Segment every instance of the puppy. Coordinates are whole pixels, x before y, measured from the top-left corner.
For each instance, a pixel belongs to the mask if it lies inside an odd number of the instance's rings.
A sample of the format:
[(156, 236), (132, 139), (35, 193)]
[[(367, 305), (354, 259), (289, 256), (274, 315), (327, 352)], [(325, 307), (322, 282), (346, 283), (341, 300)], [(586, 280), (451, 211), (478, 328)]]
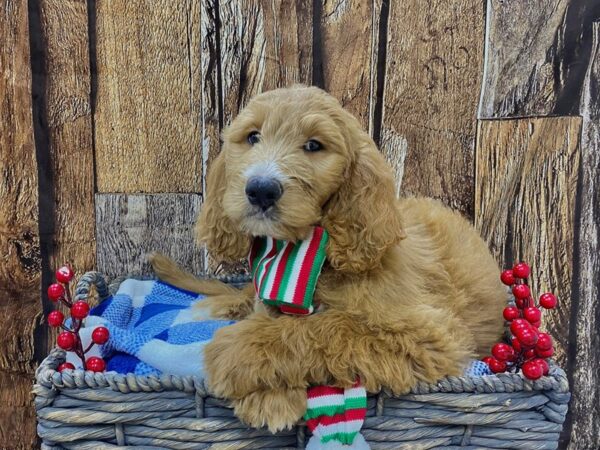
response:
[[(506, 301), (506, 292), (499, 280), (499, 269), (482, 239), (466, 220), (434, 199), (416, 198), (397, 200), (392, 172), (368, 134), (363, 131), (355, 118), (341, 107), (337, 100), (318, 88), (298, 86), (262, 93), (251, 101), (223, 133), (223, 149), (209, 171), (205, 202), (197, 224), (197, 236), (217, 259), (234, 260), (247, 256), (254, 236), (266, 236), (291, 241), (304, 239), (314, 225), (320, 225), (330, 234), (326, 260), (314, 294), (321, 306), (316, 313), (305, 317), (282, 315), (255, 305), (255, 294), (252, 284), (241, 290), (213, 281), (198, 280), (162, 256), (154, 256), (153, 266), (159, 277), (180, 287), (210, 295), (203, 304), (215, 316), (244, 320), (218, 331), (204, 353), (208, 382), (214, 394), (232, 400), (237, 416), (250, 425), (276, 431), (293, 425), (306, 410), (306, 387), (312, 384), (333, 384), (348, 388), (358, 376), (368, 391), (376, 391), (385, 385), (398, 395), (406, 392), (418, 382), (434, 382), (447, 375), (460, 375), (469, 359), (486, 354), (502, 334), (501, 311)], [(247, 186), (260, 178), (262, 192), (247, 194)]]

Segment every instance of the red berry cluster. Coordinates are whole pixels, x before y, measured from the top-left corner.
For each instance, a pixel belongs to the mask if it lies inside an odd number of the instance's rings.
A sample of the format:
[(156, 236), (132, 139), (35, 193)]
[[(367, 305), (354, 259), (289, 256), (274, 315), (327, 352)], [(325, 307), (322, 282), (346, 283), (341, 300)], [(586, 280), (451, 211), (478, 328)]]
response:
[[(552, 339), (550, 335), (539, 331), (542, 313), (539, 307), (535, 305), (527, 280), (530, 274), (530, 268), (525, 262), (517, 263), (512, 269), (504, 270), (501, 275), (501, 280), (506, 286), (511, 286), (515, 301), (515, 306), (509, 306), (504, 309), (503, 314), (504, 319), (510, 323), (510, 329), (512, 336), (510, 344), (504, 343), (496, 343), (492, 349), (492, 356), (484, 357), (483, 361), (489, 365), (491, 372), (498, 373), (507, 371), (516, 372), (521, 369), (525, 377), (534, 380), (548, 374), (549, 368), (546, 358), (552, 356), (554, 352)], [(539, 305), (546, 309), (553, 309), (557, 303), (556, 297), (551, 293), (543, 293), (539, 300)]]
[[(57, 345), (67, 351), (73, 351), (81, 360), (85, 369), (95, 372), (101, 372), (105, 370), (106, 364), (102, 358), (93, 356), (85, 359), (85, 354), (91, 349), (94, 344), (105, 344), (109, 338), (109, 330), (103, 326), (96, 327), (92, 333), (92, 343), (84, 350), (79, 333), (84, 319), (88, 316), (90, 308), (87, 302), (83, 301), (72, 302), (70, 283), (74, 276), (72, 269), (66, 265), (57, 270), (55, 275), (57, 282), (49, 286), (47, 291), (49, 299), (54, 302), (61, 302), (69, 308), (72, 320), (70, 329), (64, 324), (65, 316), (61, 311), (55, 310), (48, 314), (48, 324), (53, 327), (59, 327), (64, 330), (57, 337)], [(61, 372), (66, 369), (76, 369), (73, 364), (66, 362), (59, 365), (57, 370)]]

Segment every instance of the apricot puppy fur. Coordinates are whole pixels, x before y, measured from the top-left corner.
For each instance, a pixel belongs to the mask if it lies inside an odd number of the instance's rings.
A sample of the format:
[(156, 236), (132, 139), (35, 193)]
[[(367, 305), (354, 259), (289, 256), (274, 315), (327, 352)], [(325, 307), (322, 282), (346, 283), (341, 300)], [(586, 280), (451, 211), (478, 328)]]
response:
[[(445, 376), (461, 374), (469, 358), (486, 354), (502, 332), (501, 312), (507, 295), (499, 280), (499, 270), (485, 243), (465, 219), (433, 199), (413, 198), (397, 200), (392, 172), (373, 142), (354, 117), (342, 108), (336, 99), (318, 88), (296, 86), (255, 96), (224, 132), (222, 152), (212, 165), (207, 182), (206, 198), (195, 232), (216, 259), (234, 260), (247, 256), (253, 236), (268, 235), (281, 240), (304, 239), (312, 226), (319, 224), (330, 233), (326, 260), (314, 297), (322, 304), (315, 314), (305, 317), (282, 315), (264, 307), (255, 307), (255, 295), (251, 285), (241, 291), (217, 282), (195, 279), (164, 257), (155, 254), (153, 264), (158, 276), (168, 282), (210, 296), (203, 304), (214, 316), (244, 319), (217, 332), (204, 354), (208, 382), (214, 394), (232, 400), (237, 416), (252, 426), (267, 426), (274, 431), (293, 425), (305, 411), (305, 388), (312, 384), (335, 384), (347, 388), (359, 376), (369, 392), (384, 386), (399, 394), (407, 391), (419, 381), (433, 382)], [(259, 202), (247, 195), (246, 186), (256, 176), (276, 191)]]

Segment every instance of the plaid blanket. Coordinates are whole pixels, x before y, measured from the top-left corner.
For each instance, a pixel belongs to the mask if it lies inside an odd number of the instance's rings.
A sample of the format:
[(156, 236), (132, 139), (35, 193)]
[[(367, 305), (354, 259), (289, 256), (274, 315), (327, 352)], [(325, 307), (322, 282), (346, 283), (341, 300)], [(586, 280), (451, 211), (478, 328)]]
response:
[[(210, 340), (217, 329), (235, 322), (224, 320), (198, 320), (198, 312), (193, 311), (194, 305), (202, 301), (204, 296), (177, 288), (160, 281), (127, 279), (121, 284), (117, 293), (92, 309), (80, 333), (85, 348), (91, 340), (91, 333), (96, 326), (103, 325), (110, 330), (110, 340), (102, 346), (94, 346), (86, 356), (103, 356), (107, 361), (107, 371), (145, 375), (167, 373), (179, 375), (190, 375), (203, 376), (203, 367), (202, 358), (203, 348)], [(66, 359), (77, 367), (81, 367), (81, 361), (70, 351)]]

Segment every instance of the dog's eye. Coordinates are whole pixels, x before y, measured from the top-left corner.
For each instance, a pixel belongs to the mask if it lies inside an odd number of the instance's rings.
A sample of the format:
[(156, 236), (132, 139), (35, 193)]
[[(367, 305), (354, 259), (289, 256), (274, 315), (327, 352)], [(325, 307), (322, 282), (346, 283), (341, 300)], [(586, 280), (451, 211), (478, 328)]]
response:
[(312, 139), (305, 143), (303, 147), (305, 151), (311, 152), (315, 152), (323, 149), (322, 145), (319, 141)]
[(259, 142), (260, 140), (260, 133), (257, 131), (253, 131), (249, 133), (247, 137), (247, 140), (250, 145), (253, 145)]

